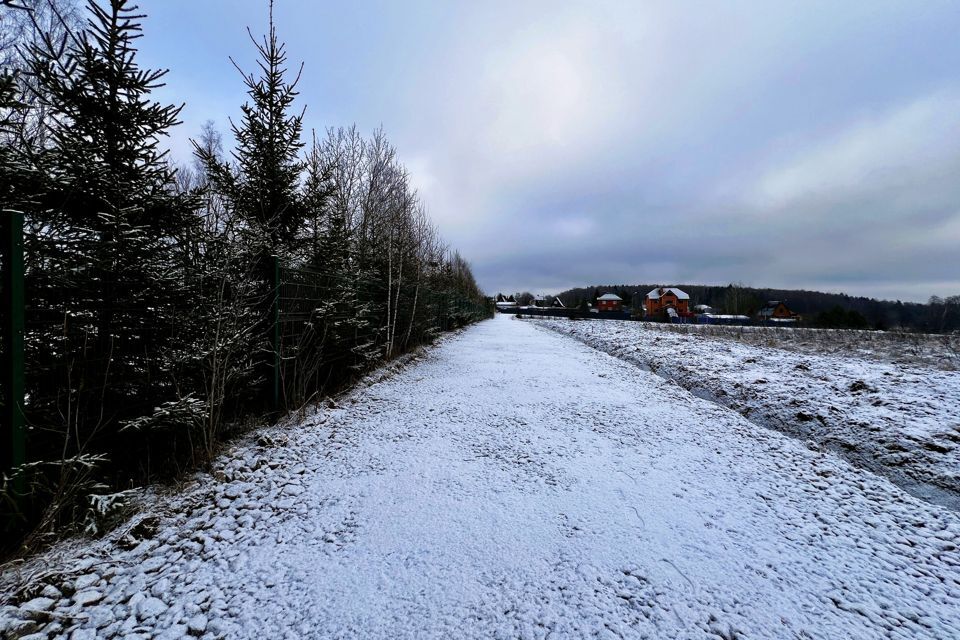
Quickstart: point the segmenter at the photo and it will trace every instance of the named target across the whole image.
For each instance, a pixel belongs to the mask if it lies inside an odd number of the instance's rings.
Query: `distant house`
[[[623,299],[612,293],[606,293],[597,298],[597,310],[602,312],[605,311],[622,311]]]
[[[505,296],[499,292],[495,298],[495,305],[497,309],[502,311],[510,309],[511,310],[517,308],[517,304],[513,295]]]
[[[540,308],[565,308],[565,306],[557,296],[549,296],[536,295],[530,305]]]
[[[767,302],[765,306],[758,312],[757,316],[759,321],[773,324],[782,323],[797,323],[800,319],[800,315],[794,312],[788,308],[784,301],[778,301],[775,300]]]
[[[669,313],[667,309],[673,309],[675,313],[680,316],[684,316],[689,314],[689,295],[678,288],[659,287],[649,292],[646,296],[644,301],[646,313],[648,317],[660,316]]]

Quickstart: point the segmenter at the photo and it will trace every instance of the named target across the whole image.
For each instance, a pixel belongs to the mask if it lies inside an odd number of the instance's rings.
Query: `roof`
[[[614,294],[610,293],[606,293],[596,299],[599,301],[601,300],[606,301],[622,301],[622,298]]]
[[[689,300],[689,295],[678,288],[667,288],[661,287],[652,290],[647,294],[646,298],[656,300],[667,293],[671,293],[681,300]]]

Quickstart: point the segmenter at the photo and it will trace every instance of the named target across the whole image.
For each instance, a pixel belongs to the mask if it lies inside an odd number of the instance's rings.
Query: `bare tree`
[[[43,86],[29,71],[30,49],[34,46],[46,46],[45,39],[56,48],[63,50],[68,41],[83,23],[80,11],[75,0],[18,0],[4,3],[8,9],[0,12],[0,67],[15,78],[19,102],[25,107],[3,116],[16,122],[8,129],[17,135],[17,143],[36,149],[46,146],[46,122],[49,110],[42,98]]]

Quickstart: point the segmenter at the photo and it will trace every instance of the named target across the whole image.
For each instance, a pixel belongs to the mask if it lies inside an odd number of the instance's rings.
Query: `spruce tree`
[[[261,287],[260,301],[250,306],[251,335],[259,337],[257,372],[266,381],[272,376],[275,357],[271,352],[281,348],[266,340],[272,333],[274,290],[273,259],[278,258],[287,261],[298,253],[300,234],[306,215],[304,203],[299,186],[303,165],[300,158],[303,111],[293,111],[302,64],[292,82],[287,80],[285,45],[278,40],[273,19],[273,2],[269,6],[269,27],[267,35],[259,42],[247,31],[259,54],[258,66],[260,74],[245,73],[234,63],[244,80],[250,100],[242,106],[242,117],[239,124],[231,122],[231,128],[236,142],[231,165],[194,142],[195,152],[206,168],[211,187],[223,197],[239,222],[238,240],[248,262],[256,266]]]
[[[170,376],[170,352],[178,347],[178,307],[184,306],[182,263],[176,259],[177,243],[196,226],[191,202],[175,193],[174,173],[158,143],[177,122],[180,106],[159,104],[149,97],[167,71],[143,69],[137,64],[135,42],[142,35],[141,14],[128,0],[87,1],[88,18],[84,32],[70,32],[63,47],[48,35],[30,48],[30,72],[38,89],[36,97],[47,113],[45,145],[30,158],[42,178],[29,213],[27,292],[38,328],[28,335],[27,346],[35,374],[27,377],[37,392],[31,418],[48,437],[58,432],[67,450],[79,453],[100,450],[111,454],[119,467],[138,458],[130,450],[149,442],[136,436],[118,435],[122,428],[160,406],[166,407],[167,422],[181,399]],[[49,389],[63,390],[51,400]]]
[[[233,154],[236,166],[231,166],[195,143],[196,154],[206,164],[209,176],[215,187],[229,199],[236,214],[246,222],[252,245],[260,256],[286,256],[295,248],[297,236],[305,217],[305,207],[298,190],[303,164],[300,160],[303,110],[298,113],[293,110],[302,65],[293,81],[287,81],[285,44],[278,42],[273,17],[273,5],[271,1],[269,15],[269,32],[261,41],[251,38],[258,52],[260,76],[245,73],[234,63],[244,80],[250,100],[241,107],[243,115],[239,124],[230,123],[237,144]]]

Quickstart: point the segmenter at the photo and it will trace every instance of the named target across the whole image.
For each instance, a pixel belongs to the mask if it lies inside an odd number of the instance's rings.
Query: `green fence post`
[[[272,256],[273,287],[272,312],[272,326],[271,345],[273,356],[273,375],[272,406],[275,411],[279,411],[281,407],[281,342],[280,319],[280,290],[281,286],[280,267],[280,256]]]
[[[6,309],[2,328],[4,360],[2,364],[2,390],[4,401],[2,421],[2,471],[24,464],[26,460],[26,435],[24,413],[24,302],[23,213],[7,211],[0,222],[3,247],[3,305]],[[22,493],[24,487],[20,486],[16,490]]]

